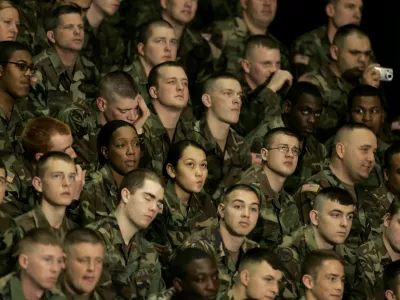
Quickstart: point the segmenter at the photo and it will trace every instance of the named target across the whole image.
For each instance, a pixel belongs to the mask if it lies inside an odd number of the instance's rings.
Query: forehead
[[[344,39],[343,48],[348,49],[350,49],[362,51],[367,51],[371,50],[371,46],[369,38],[366,36],[362,36],[357,33],[353,33],[349,35]]]
[[[115,130],[112,136],[113,139],[126,138],[132,138],[137,137],[137,135],[135,131],[132,127],[128,126],[124,126]]]
[[[236,200],[240,200],[244,202],[249,205],[255,204],[259,204],[259,200],[256,194],[252,191],[241,189],[236,189],[230,193],[228,197],[230,203]]]
[[[192,146],[187,146],[182,153],[181,159],[198,158],[202,159],[203,161],[206,157],[206,155],[203,150]]]
[[[174,66],[165,66],[158,69],[159,74],[161,78],[166,79],[170,78],[175,77],[179,79],[187,79],[187,76],[183,68]]]
[[[70,250],[71,254],[78,256],[91,256],[89,255],[95,256],[100,254],[102,257],[104,254],[104,248],[102,244],[95,244],[83,242],[82,243],[78,243],[71,245]]]
[[[176,38],[175,31],[171,28],[170,28],[166,26],[154,25],[150,27],[150,33],[149,37],[152,38],[163,37]]]
[[[5,169],[0,169],[0,177],[1,177],[5,178],[6,174],[6,173]]]
[[[237,92],[241,92],[241,86],[238,80],[233,79],[229,78],[220,78],[216,80],[215,85],[216,89],[221,90],[227,89],[231,89]]]
[[[317,109],[322,109],[323,107],[323,101],[322,97],[317,97],[313,95],[309,94],[301,94],[298,99],[296,105],[297,106],[308,106]]]
[[[115,95],[112,100],[108,102],[108,106],[106,107],[113,106],[117,106],[122,107],[120,106],[129,107],[135,107],[138,105],[138,101],[139,95],[138,95],[134,98],[123,97],[116,95]]]
[[[67,14],[64,14],[59,17],[59,23],[60,25],[71,24],[82,24],[83,22],[81,15],[76,13],[71,13]]]
[[[255,273],[260,276],[271,276],[278,280],[280,280],[283,275],[283,273],[282,271],[273,269],[273,268],[270,264],[265,261],[262,262],[262,263],[256,266],[256,268]]]
[[[377,106],[381,107],[381,101],[379,97],[377,96],[358,96],[354,98],[353,103],[353,107],[356,106]]]
[[[273,49],[265,47],[260,45],[255,45],[250,51],[250,56],[254,59],[261,60],[259,61],[274,60],[279,60],[280,58],[280,50],[278,49]]]
[[[27,63],[31,63],[32,59],[32,58],[31,54],[27,51],[23,50],[17,50],[11,55],[10,60],[11,61],[26,61]]]
[[[336,3],[344,5],[351,4],[357,5],[359,6],[363,5],[363,1],[361,0],[338,0],[338,2]]]
[[[329,274],[337,275],[338,276],[343,277],[344,275],[344,268],[342,264],[339,261],[335,260],[325,260],[319,269],[318,276],[325,276]]]
[[[375,134],[371,131],[366,129],[355,129],[349,132],[348,141],[350,141],[350,145],[357,147],[361,145],[371,145],[376,147],[377,141]]]
[[[33,245],[32,246],[34,251],[31,252],[30,255],[39,256],[51,255],[60,256],[62,255],[62,250],[60,246],[56,245],[49,245],[35,244]]]
[[[207,274],[214,273],[217,271],[217,267],[215,261],[214,261],[210,258],[203,258],[199,259],[196,259],[191,262],[188,267],[188,274],[192,275],[203,274]]]
[[[299,146],[299,141],[296,137],[287,135],[288,134],[281,133],[277,133],[279,134],[275,134],[272,139],[272,144],[278,145],[279,144],[286,144],[292,146]]]
[[[63,160],[54,158],[47,161],[45,168],[46,166],[45,172],[56,172],[71,173],[75,173],[76,171],[76,167],[74,163],[72,162],[67,162]]]
[[[322,209],[323,208],[326,211],[338,210],[346,214],[350,213],[355,211],[355,207],[352,205],[347,206],[345,205],[340,204],[338,201],[334,200],[324,199],[320,204]]]
[[[396,165],[400,164],[400,153],[395,153],[397,154],[393,154],[391,157],[391,160],[392,164]]]
[[[18,18],[19,16],[17,9],[16,9],[12,7],[8,7],[8,8],[1,9],[0,11],[0,15],[4,17],[10,17],[14,15],[16,15]]]
[[[162,186],[157,182],[153,180],[147,179],[145,179],[143,185],[138,191],[147,192],[154,194],[155,194],[156,197],[162,198],[163,195],[161,195],[160,197],[159,193],[161,193],[163,194],[164,190]]]

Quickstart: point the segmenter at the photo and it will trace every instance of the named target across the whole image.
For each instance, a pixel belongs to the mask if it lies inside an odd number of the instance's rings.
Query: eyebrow
[[[320,108],[314,109],[311,107],[307,105],[306,105],[301,109],[304,110],[305,109],[313,111],[322,111],[323,109],[324,108]]]
[[[328,212],[336,212],[344,214],[342,213],[344,212],[338,209],[334,209]]]
[[[151,197],[152,199],[156,199],[156,196],[153,194],[147,192],[143,193],[147,196]]]
[[[178,79],[188,81],[188,78],[186,77],[179,78],[175,77],[165,77],[166,80],[175,79],[180,80]]]

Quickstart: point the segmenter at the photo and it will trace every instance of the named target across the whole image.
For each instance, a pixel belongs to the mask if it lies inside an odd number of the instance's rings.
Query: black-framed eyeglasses
[[[281,146],[274,148],[265,148],[268,150],[278,150],[282,153],[287,154],[291,149],[292,154],[295,156],[299,156],[300,154],[300,149],[296,148],[294,148],[290,149],[288,146],[282,145]]]
[[[37,70],[37,68],[32,64],[29,65],[25,63],[13,62],[9,61],[5,61],[0,63],[5,63],[17,65],[20,70],[24,72],[25,72],[29,69],[33,75],[34,74],[35,74]]]

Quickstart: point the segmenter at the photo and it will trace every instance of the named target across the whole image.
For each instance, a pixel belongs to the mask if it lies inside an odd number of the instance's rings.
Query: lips
[[[239,222],[240,225],[244,227],[248,227],[250,224],[246,222]]]
[[[125,161],[125,164],[130,167],[135,167],[136,165],[136,161],[134,160],[127,160],[129,161]]]
[[[69,192],[64,192],[60,195],[66,196],[70,196],[72,194]]]
[[[291,166],[294,164],[290,161],[288,161],[283,163],[286,165]]]

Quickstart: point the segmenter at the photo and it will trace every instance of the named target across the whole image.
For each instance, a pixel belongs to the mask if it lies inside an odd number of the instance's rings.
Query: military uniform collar
[[[8,276],[10,276],[10,287],[11,299],[18,299],[18,300],[22,299],[26,299],[23,293],[23,289],[21,280],[19,272],[17,273],[12,273]],[[54,286],[52,289],[48,290],[44,290],[44,293],[41,299],[50,299],[54,296],[52,295],[59,294],[61,297],[61,293]],[[60,296],[60,299],[64,299],[63,297],[61,298]]]
[[[375,243],[376,250],[381,256],[381,263],[383,266],[387,266],[392,260],[387,249],[386,248],[383,239],[382,232],[374,241],[374,245]],[[381,231],[383,232],[383,228]]]
[[[99,171],[101,174],[105,184],[107,187],[108,193],[111,195],[117,195],[118,187],[113,176],[110,168],[108,164],[105,164]]]
[[[167,201],[165,201],[166,203],[169,207],[173,207],[178,210],[185,214],[184,211],[193,211],[198,212],[196,211],[201,211],[202,209],[201,205],[196,193],[192,193],[188,203],[188,207],[184,206],[178,197],[173,180],[169,179],[165,190],[165,197],[169,197]]]
[[[284,194],[284,192],[283,187],[280,192],[276,192],[271,188],[267,175],[264,170],[262,165],[259,166],[256,167],[258,167],[257,174],[257,178],[261,189],[264,193],[266,195],[270,198],[274,198],[273,199],[280,197],[279,196]]]
[[[148,79],[143,66],[138,56],[136,56],[133,61],[133,66],[136,70],[139,78],[140,84],[146,84],[148,83]]]
[[[55,230],[59,230],[64,233],[64,229],[68,229],[67,228],[71,229],[68,223],[70,222],[65,215],[63,218],[62,223],[59,229],[52,228],[45,215],[40,205],[36,205],[34,209],[32,211],[32,217],[34,221],[35,225],[35,228],[40,228],[44,227],[48,229]]]
[[[319,249],[316,242],[315,236],[313,230],[312,225],[307,225],[304,231],[304,235],[306,244],[310,251],[317,250]]]
[[[50,46],[46,51],[46,53],[48,56],[50,60],[52,65],[55,70],[58,77],[62,75],[63,73],[67,73],[66,67],[64,66],[54,48],[55,47]],[[74,70],[73,73],[76,73],[77,71],[81,71],[85,74],[84,69],[81,60],[80,55],[78,55],[76,62],[74,66]]]
[[[114,236],[112,243],[115,245],[119,244],[125,246],[125,243],[118,222],[115,212],[114,210],[109,216],[108,218],[110,218],[112,223],[113,229],[117,231],[116,232],[118,239]],[[136,246],[136,248],[140,253],[144,253],[144,250],[142,249],[141,240],[141,233],[139,230],[131,239],[129,242],[128,246],[130,246],[133,244],[137,245]]]
[[[234,132],[232,128],[229,128],[228,134],[226,142],[225,149],[220,149],[219,146],[216,141],[212,134],[207,122],[206,116],[203,116],[199,122],[199,128],[206,141],[207,147],[206,151],[207,150],[211,150],[213,148],[218,152],[222,151],[222,157],[225,150],[226,149],[235,148],[236,146],[234,142],[233,141],[233,136]],[[237,152],[240,149],[236,149]],[[220,151],[216,150],[219,149]]]

